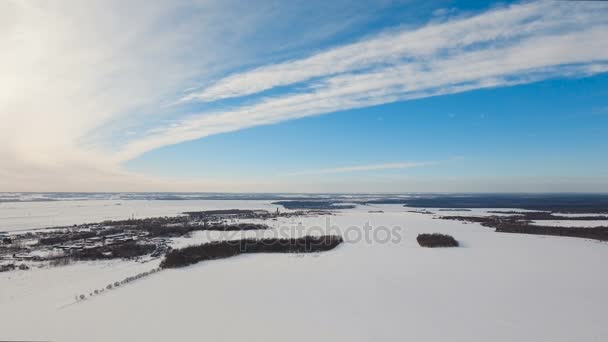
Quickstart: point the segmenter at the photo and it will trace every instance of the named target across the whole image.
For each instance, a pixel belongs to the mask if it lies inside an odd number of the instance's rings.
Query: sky
[[[0,7],[0,191],[164,191],[223,192],[608,192],[608,3],[593,1],[525,1],[521,2],[439,1],[270,1],[192,0],[178,1],[61,1],[3,0]]]

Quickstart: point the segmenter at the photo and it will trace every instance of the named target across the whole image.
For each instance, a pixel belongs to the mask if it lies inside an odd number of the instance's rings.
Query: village
[[[195,231],[213,230],[222,231],[269,230],[269,226],[263,224],[239,223],[239,220],[275,220],[279,217],[287,217],[308,215],[331,214],[331,212],[315,210],[281,212],[277,209],[274,213],[264,210],[247,210],[231,209],[229,210],[219,210],[186,212],[179,216],[136,219],[130,218],[125,220],[76,225],[68,227],[57,227],[20,232],[0,232],[0,271],[50,266],[84,260],[113,259],[131,259],[143,262],[164,256],[170,249],[170,238],[185,236]]]

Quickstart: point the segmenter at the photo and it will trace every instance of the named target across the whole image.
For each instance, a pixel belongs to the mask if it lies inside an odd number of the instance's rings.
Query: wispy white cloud
[[[371,36],[357,42],[326,49],[303,57],[303,48],[310,52],[318,42],[365,19],[353,17],[358,10],[341,15],[338,5],[324,16],[295,24],[301,7],[290,11],[273,1],[253,5],[237,1],[190,1],[184,2],[146,1],[66,1],[52,4],[11,0],[0,2],[0,161],[0,190],[38,190],[50,184],[71,184],[74,191],[98,181],[101,189],[116,189],[146,178],[145,185],[163,183],[123,171],[122,163],[159,147],[246,128],[366,106],[483,88],[527,83],[554,77],[578,77],[608,71],[608,3],[526,2],[490,10],[470,17],[443,17],[417,29],[399,28]],[[315,6],[324,2],[300,1],[296,6]],[[193,112],[193,102],[197,108],[225,108]],[[232,99],[231,107],[223,106],[225,99]],[[350,1],[335,1],[346,8]],[[277,34],[287,29],[291,34]],[[276,90],[271,97],[266,91]]]
[[[424,62],[429,59],[443,59],[468,50],[491,51],[503,44],[511,44],[518,40],[534,37],[560,39],[560,35],[571,33],[600,24],[606,26],[606,9],[598,11],[596,5],[564,4],[552,2],[531,2],[494,10],[472,17],[431,24],[420,29],[390,32],[355,43],[335,48],[301,59],[261,67],[245,72],[234,74],[220,80],[202,91],[189,94],[184,100],[198,100],[210,101],[253,94],[279,86],[284,86],[317,78],[362,71],[389,66],[398,66]],[[569,51],[564,46],[562,51]],[[494,61],[488,57],[487,62]]]
[[[266,66],[228,76],[200,92],[192,93],[181,100],[188,101],[216,101],[227,98],[251,95],[269,89],[297,84],[298,88],[286,89],[279,95],[258,97],[257,102],[228,110],[201,113],[180,121],[178,125],[158,129],[152,134],[127,144],[115,156],[117,160],[128,160],[155,148],[220,133],[310,116],[398,101],[485,88],[527,83],[549,78],[585,76],[605,71],[608,67],[608,23],[605,19],[608,15],[608,6],[604,4],[542,2],[517,4],[493,10],[471,17],[430,24],[417,30],[387,32],[360,42],[331,49],[306,58]]]
[[[388,170],[403,169],[407,169],[426,166],[438,164],[435,162],[399,162],[397,163],[389,163],[365,165],[352,166],[309,170],[298,171],[287,174],[289,176],[314,175],[333,174],[348,173],[370,171]]]

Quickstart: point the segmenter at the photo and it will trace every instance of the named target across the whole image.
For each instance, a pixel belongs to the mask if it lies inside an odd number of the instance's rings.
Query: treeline
[[[443,216],[439,219],[457,220],[460,221],[478,223],[486,227],[495,228],[496,233],[497,232],[540,235],[559,236],[585,238],[603,241],[608,241],[608,226],[590,227],[565,227],[547,226],[532,224],[527,220],[517,215],[512,216],[488,216],[484,217],[478,216]],[[585,221],[587,217],[582,217],[584,220],[568,219],[572,221]]]
[[[550,212],[538,212],[504,211],[488,211],[488,213],[499,214],[503,214],[518,215],[515,217],[519,220],[524,221],[553,220],[581,221],[597,221],[608,220],[608,216],[564,216]]]
[[[182,236],[191,232],[198,231],[237,231],[260,230],[269,229],[269,226],[262,224],[243,223],[233,224],[221,224],[216,224],[192,225],[188,224],[165,226],[158,224],[153,224],[143,227],[142,229],[148,232],[150,237],[173,237]]]
[[[546,226],[524,225],[503,225],[496,226],[496,232],[527,234],[543,235],[556,236],[575,237],[593,239],[603,241],[608,241],[608,227],[581,228],[571,227],[558,227]]]
[[[177,268],[195,264],[202,261],[227,258],[241,254],[248,253],[308,253],[326,251],[333,249],[343,242],[343,238],[339,236],[330,235],[317,237],[313,236],[307,236],[299,238],[283,239],[276,238],[256,239],[248,239],[224,241],[216,241],[207,243],[200,245],[187,247],[170,251],[160,265],[161,268]]]
[[[92,238],[95,237],[103,237],[109,235],[120,233],[124,232],[126,230],[122,228],[108,228],[104,229],[100,229],[87,231],[80,231],[54,232],[50,233],[50,236],[46,236],[39,239],[38,243],[42,245],[51,245]]]
[[[297,201],[290,200],[286,201],[279,201],[271,203],[277,205],[282,205],[285,209],[302,210],[312,209],[321,210],[344,209],[352,209],[356,207],[356,205],[348,204],[341,204],[341,202],[333,201],[321,201],[317,200],[303,201]]]
[[[97,236],[97,232],[91,231],[85,231],[81,232],[66,233],[59,235],[59,233],[54,233],[56,235],[39,239],[39,244],[44,245],[50,245],[68,242],[71,241],[85,239],[95,237]]]
[[[424,196],[410,197],[405,200],[407,207],[430,208],[501,208],[508,209],[512,208],[548,211],[564,213],[608,213],[608,194],[481,194],[477,195],[467,194],[452,194],[439,196]]]
[[[264,224],[242,223],[233,224],[207,223],[203,225],[192,225],[188,223],[167,223],[163,220],[149,220],[145,219],[133,224],[136,220],[130,221],[132,224],[110,228],[90,231],[72,232],[53,232],[52,235],[40,238],[39,245],[53,245],[97,237],[103,237],[114,234],[126,232],[144,231],[147,232],[149,237],[177,237],[185,235],[194,231],[203,231],[207,230],[218,231],[237,231],[260,230],[269,229],[270,227]]]
[[[125,230],[140,231],[147,231],[150,237],[175,237],[182,236],[194,231],[214,230],[221,231],[259,230],[270,228],[266,225],[260,224],[244,223],[232,224],[212,223],[206,222],[202,225],[198,224],[191,224],[191,218],[184,216],[179,217],[166,217],[117,221],[113,221],[106,223],[114,225]]]
[[[255,210],[233,209],[226,209],[224,210],[213,210],[201,211],[185,212],[183,213],[194,219],[204,220],[209,219],[214,219],[218,216],[223,215],[235,215],[242,219],[253,218],[257,218],[260,216],[267,216],[271,214],[267,211]]]
[[[155,244],[141,244],[134,242],[129,242],[121,244],[108,246],[104,246],[76,251],[69,255],[70,258],[78,260],[91,260],[125,258],[124,259],[132,258],[149,254],[155,251],[157,247]]]

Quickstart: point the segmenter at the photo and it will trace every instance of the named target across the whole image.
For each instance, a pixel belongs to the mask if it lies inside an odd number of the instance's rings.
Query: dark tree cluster
[[[505,214],[514,215],[515,218],[521,221],[529,221],[552,220],[557,220],[580,221],[595,221],[608,220],[608,216],[577,216],[575,217],[559,215],[559,212],[557,215],[551,212],[539,211],[526,212],[518,211],[488,211],[488,213],[497,214]]]
[[[0,265],[0,272],[4,272],[11,271],[16,269],[23,270],[28,270],[29,268],[26,264],[22,264],[18,266],[14,264],[6,264],[4,265]]]
[[[434,233],[432,234],[422,234],[418,235],[417,240],[420,246],[425,247],[433,248],[438,247],[458,247],[459,245],[458,241],[451,236],[444,234]]]
[[[496,232],[515,233],[524,234],[547,235],[554,236],[575,237],[593,239],[603,241],[608,241],[608,227],[579,228],[573,227],[564,227],[542,226],[529,225],[525,224],[515,225],[509,225],[503,224],[496,227]]]
[[[71,255],[72,258],[82,260],[90,260],[107,259],[122,258],[127,259],[149,254],[156,250],[156,245],[152,244],[139,244],[134,242],[124,243],[124,244],[109,246],[104,246],[96,248],[85,249],[75,252]]]
[[[260,239],[247,239],[227,241],[217,241],[195,246],[191,246],[170,251],[160,265],[161,268],[177,268],[195,264],[202,261],[227,258],[241,254],[248,253],[308,253],[326,251],[333,249],[343,242],[342,236],[329,235],[317,237],[311,236],[307,236],[299,238],[285,239],[274,238]]]
[[[39,244],[44,245],[52,245],[72,241],[90,238],[97,236],[97,232],[93,231],[85,231],[81,232],[78,232],[62,234],[61,235],[57,234],[53,236],[41,238],[39,241]]]
[[[124,232],[126,230],[123,228],[114,227],[110,228],[101,230],[81,231],[76,232],[70,231],[63,233],[53,232],[48,236],[44,236],[39,239],[39,245],[52,245],[92,238],[95,237],[102,237],[110,235]]]
[[[194,231],[203,231],[207,230],[214,231],[237,231],[260,230],[269,229],[269,226],[262,224],[243,223],[233,224],[221,224],[192,225],[186,224],[181,225],[165,226],[158,224],[150,225],[143,228],[148,232],[150,237],[172,237],[181,236]]]
[[[269,229],[270,227],[264,224],[242,223],[238,223],[236,224],[212,224],[207,227],[206,230],[221,231],[241,231],[260,230]]]
[[[185,212],[184,214],[188,215],[190,218],[195,219],[203,220],[214,219],[223,215],[233,215],[237,216],[242,219],[253,218],[257,218],[261,215],[257,213],[263,212],[259,211],[240,209],[226,209],[224,210],[209,210],[203,211]],[[263,211],[265,215],[269,215],[268,211]]]
[[[314,209],[319,210],[349,209],[352,209],[356,207],[356,205],[348,204],[343,204],[338,201],[321,201],[317,200],[303,201],[295,201],[292,200],[288,201],[280,201],[274,202],[271,204],[280,205],[287,209],[302,210]]]

